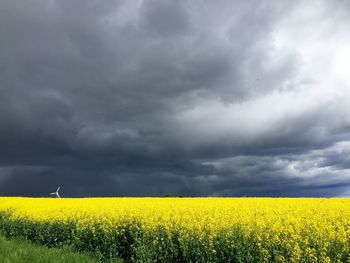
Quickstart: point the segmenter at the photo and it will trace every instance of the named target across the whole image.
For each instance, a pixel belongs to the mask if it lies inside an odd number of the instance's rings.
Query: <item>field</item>
[[[350,262],[350,199],[300,198],[86,198],[82,199],[12,198],[0,198],[0,231],[8,237],[19,237],[51,247],[71,246],[75,251],[94,252],[103,262],[115,257],[124,258],[126,262],[332,262]]]
[[[0,262],[3,263],[63,263],[98,263],[98,259],[96,259],[91,255],[83,255],[80,253],[75,253],[67,248],[48,248],[41,246],[36,245],[22,240],[7,240],[0,235]],[[123,261],[115,261],[112,263],[120,263]]]

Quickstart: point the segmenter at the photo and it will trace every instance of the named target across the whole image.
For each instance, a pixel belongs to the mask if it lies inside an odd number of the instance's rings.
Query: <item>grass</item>
[[[33,244],[26,241],[15,239],[17,240],[10,240],[6,239],[2,236],[0,236],[0,263],[24,263],[22,262],[31,263],[79,263],[96,263],[100,261],[91,255],[78,253],[70,250],[69,248],[49,248]],[[121,263],[124,261],[116,259],[117,260],[111,261],[114,263]]]

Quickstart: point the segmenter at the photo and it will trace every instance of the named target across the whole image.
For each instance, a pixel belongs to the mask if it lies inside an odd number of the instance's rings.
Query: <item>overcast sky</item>
[[[44,196],[61,185],[61,196],[161,196],[168,193],[187,196],[350,196],[350,6],[346,0],[275,1],[145,0],[141,1],[59,0],[0,0],[0,195]]]

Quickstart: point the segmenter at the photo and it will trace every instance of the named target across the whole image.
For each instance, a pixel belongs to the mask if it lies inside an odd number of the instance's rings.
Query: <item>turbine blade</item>
[[[61,186],[59,186],[56,191],[57,193],[59,191],[60,187]]]

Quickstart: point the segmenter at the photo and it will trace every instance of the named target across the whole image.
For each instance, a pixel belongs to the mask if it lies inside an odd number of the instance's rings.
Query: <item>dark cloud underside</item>
[[[24,195],[43,196],[60,184],[63,196],[148,196],[167,194],[197,196],[217,195],[222,196],[336,196],[349,194],[350,119],[349,115],[350,83],[348,79],[350,34],[347,29],[350,6],[343,1],[320,0],[310,1],[180,1],[147,0],[141,1],[55,1],[32,0],[26,1],[1,0],[0,5],[0,195]]]

